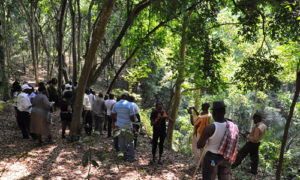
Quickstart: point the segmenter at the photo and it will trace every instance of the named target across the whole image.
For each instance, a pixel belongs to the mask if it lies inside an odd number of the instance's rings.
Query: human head
[[[39,93],[46,94],[46,90],[45,86],[40,86],[38,89]]]
[[[128,96],[128,101],[131,102],[135,102],[135,98],[132,96]]]
[[[156,108],[159,112],[160,111],[163,109],[163,104],[161,102],[157,102],[156,104]]]
[[[202,105],[202,111],[204,112],[208,112],[208,110],[210,106],[208,102],[204,102]]]
[[[213,117],[215,121],[220,122],[221,122],[225,119],[224,118],[226,112],[225,108],[226,110],[226,106],[224,102],[222,101],[215,101],[213,102],[212,113]]]
[[[90,91],[87,87],[85,90],[86,95],[87,94],[91,93],[90,92]]]
[[[26,93],[30,93],[30,92],[32,88],[33,87],[31,87],[27,84],[23,84],[22,87],[22,91]]]
[[[56,85],[58,81],[56,78],[52,78],[51,83],[54,85]]]
[[[103,95],[100,91],[98,95],[100,98],[103,98]]]
[[[112,93],[109,94],[109,99],[114,99],[114,94]]]
[[[262,113],[258,112],[256,112],[253,116],[253,120],[255,124],[262,121],[263,116]]]
[[[129,94],[126,92],[121,95],[121,99],[125,100],[129,100],[128,99]]]

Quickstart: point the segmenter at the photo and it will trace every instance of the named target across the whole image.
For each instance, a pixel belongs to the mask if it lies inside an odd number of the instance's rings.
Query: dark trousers
[[[23,111],[21,111],[17,110],[17,122],[20,129],[22,133],[24,139],[28,139],[30,134],[30,117],[31,119],[29,112]]]
[[[106,116],[107,118],[107,136],[110,137],[111,137],[112,127],[112,120],[111,116]]]
[[[232,166],[232,168],[234,168],[241,164],[241,163],[248,154],[248,153],[250,154],[251,164],[251,173],[256,174],[257,174],[258,165],[259,161],[259,150],[260,142],[258,143],[247,142],[239,151],[237,155],[237,157],[235,162]]]
[[[95,125],[95,126],[94,130],[96,131],[100,131],[99,132],[102,136],[103,132],[103,124],[105,117],[101,117],[94,114],[93,113],[93,117]]]
[[[72,115],[72,113],[62,112],[60,114],[61,118],[62,128],[62,135],[64,138],[66,128],[68,127],[70,130],[71,125]]]
[[[91,135],[92,129],[92,121],[93,123],[92,118],[92,114],[90,110],[83,110],[82,117],[83,115],[84,128],[87,135]]]
[[[209,150],[205,155],[203,162],[202,171],[203,180],[215,180],[216,176],[218,176],[218,180],[230,180],[231,178],[231,165],[229,161],[224,159],[222,155],[218,154],[211,153]],[[215,163],[213,166],[212,161],[212,159]]]
[[[160,142],[159,143],[159,155],[160,157],[163,153],[163,150],[164,140],[166,136],[166,133],[164,132],[158,132],[154,131],[153,133],[152,148],[152,155],[155,156],[158,143],[158,138]]]
[[[120,150],[119,142],[118,137],[119,136],[117,136],[113,138],[114,145],[116,152],[119,152]]]
[[[105,117],[103,125],[103,130],[105,130],[106,131],[108,127],[107,128],[108,124],[108,117],[110,116],[106,115],[105,116]]]

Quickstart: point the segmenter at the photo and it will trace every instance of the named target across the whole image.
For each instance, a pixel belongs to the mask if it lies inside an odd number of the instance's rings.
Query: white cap
[[[68,82],[66,85],[65,83],[65,88],[72,88],[72,87]]]
[[[22,90],[28,89],[32,89],[33,88],[28,85],[28,84],[24,84],[23,86],[22,84]]]

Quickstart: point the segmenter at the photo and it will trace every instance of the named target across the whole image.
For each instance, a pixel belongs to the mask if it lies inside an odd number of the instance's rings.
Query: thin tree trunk
[[[170,148],[172,148],[172,144],[173,132],[178,114],[179,107],[181,102],[181,86],[184,81],[184,72],[185,74],[184,68],[185,64],[186,48],[188,41],[187,36],[186,38],[186,33],[189,23],[189,18],[193,10],[190,10],[184,17],[182,27],[182,37],[180,51],[180,61],[178,69],[178,76],[175,83],[175,91],[172,100],[172,108],[170,116],[173,121],[169,121],[168,126],[166,141],[166,145]]]
[[[75,14],[72,3],[73,1],[74,0],[69,0],[69,6],[71,17],[71,22],[72,38],[72,51],[73,67],[73,76],[72,78],[73,82],[77,81],[77,59],[76,55],[77,57],[76,48],[76,36],[75,19]],[[79,34],[78,34],[79,36],[81,35]],[[69,65],[70,67],[70,64]]]
[[[159,0],[145,0],[136,5],[136,6],[129,14],[126,21],[123,26],[118,36],[110,50],[107,54],[98,68],[95,65],[93,68],[90,75],[89,79],[88,86],[90,86],[96,82],[98,77],[99,77],[103,70],[108,64],[111,60],[112,55],[113,55],[116,50],[120,45],[121,41],[132,24],[137,16],[142,10],[146,8],[152,3]]]
[[[39,77],[37,63],[37,58],[38,56],[36,51],[37,51],[36,43],[35,39],[36,35],[35,29],[34,25],[35,27],[34,21],[35,23],[34,15],[34,11],[33,4],[36,2],[31,2],[30,5],[30,13],[29,13],[22,0],[19,0],[19,2],[24,10],[27,21],[28,24],[30,29],[29,36],[31,47],[32,63],[34,71],[35,80],[38,85],[39,81]]]
[[[56,33],[57,31],[57,43],[56,47],[58,55],[57,54],[58,62],[58,89],[60,90],[62,85],[63,64],[63,44],[64,30],[63,26],[64,22],[64,16],[66,8],[67,0],[61,0],[61,6],[57,16]],[[60,91],[58,92],[60,93]]]
[[[126,60],[119,69],[114,77],[114,78],[110,84],[108,90],[107,89],[107,94],[109,94],[112,89],[115,82],[119,76],[122,71],[128,63],[133,57],[136,53],[143,45],[143,44],[150,36],[152,34],[161,27],[169,21],[170,20],[166,20],[166,21],[161,22],[154,28],[149,32],[147,34],[140,42],[138,46],[134,49]]]
[[[80,4],[80,0],[75,1],[77,2],[78,22],[77,30],[78,34],[77,39],[77,59],[76,64],[73,64],[74,67],[72,68],[74,69],[75,66],[76,70],[76,74],[75,74],[76,76],[73,76],[73,82],[77,82],[77,74],[78,75],[80,71],[81,53],[81,36],[82,38],[81,31],[81,19],[82,21],[81,13]]]
[[[293,114],[295,107],[296,104],[299,96],[300,88],[300,71],[297,71],[296,86],[296,90],[294,94],[294,97],[292,103],[290,107],[290,110],[288,118],[285,125],[284,134],[282,140],[280,155],[278,164],[276,172],[276,180],[280,180],[281,176],[281,172],[283,163],[285,148],[287,140],[288,134],[289,129],[291,121],[292,121]]]
[[[81,75],[79,79],[78,87],[76,91],[76,96],[74,105],[74,109],[72,117],[71,132],[71,136],[73,139],[77,139],[80,133],[79,131],[80,129],[80,120],[83,102],[84,91],[87,83],[88,77],[92,67],[93,62],[95,59],[95,57],[98,46],[103,38],[103,37],[105,33],[105,29],[108,19],[109,18],[113,8],[115,1],[116,0],[106,0],[100,15],[100,17],[96,24],[92,37],[91,45],[89,47],[88,53],[82,71]]]

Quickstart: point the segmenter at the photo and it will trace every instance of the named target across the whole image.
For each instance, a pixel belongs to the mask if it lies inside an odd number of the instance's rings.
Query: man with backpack
[[[238,147],[238,128],[231,120],[225,119],[225,109],[226,107],[223,101],[213,101],[212,115],[215,121],[213,124],[206,126],[197,144],[198,148],[202,148],[206,145],[206,149],[207,151],[204,158],[202,170],[203,180],[208,180],[215,179],[218,175],[218,179],[231,180],[231,165],[235,160],[236,155]]]

